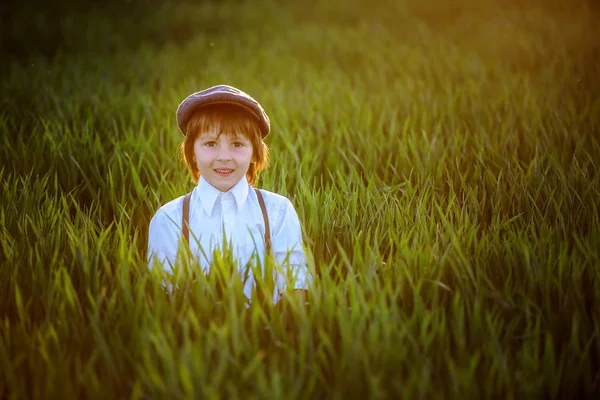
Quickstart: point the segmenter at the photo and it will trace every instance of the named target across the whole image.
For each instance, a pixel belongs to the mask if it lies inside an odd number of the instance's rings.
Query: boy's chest
[[[196,213],[190,217],[190,247],[193,252],[200,255],[204,253],[206,257],[200,257],[209,263],[214,249],[230,248],[234,257],[245,264],[256,250],[261,256],[264,251],[264,234],[265,230],[264,221],[261,214],[250,212],[236,212],[235,203],[230,207],[226,204],[216,204],[210,216],[205,213]]]

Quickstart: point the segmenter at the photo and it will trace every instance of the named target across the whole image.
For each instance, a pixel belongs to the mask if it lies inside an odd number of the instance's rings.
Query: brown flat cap
[[[197,92],[188,96],[178,107],[176,115],[179,129],[185,135],[185,128],[192,114],[200,108],[210,105],[219,104],[230,104],[239,106],[245,109],[249,112],[258,120],[262,138],[266,137],[270,131],[270,121],[267,115],[259,103],[250,96],[239,89],[226,85],[219,85]]]

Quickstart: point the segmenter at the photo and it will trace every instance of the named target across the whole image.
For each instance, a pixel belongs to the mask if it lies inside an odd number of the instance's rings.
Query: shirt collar
[[[219,191],[201,176],[200,177],[197,188],[198,196],[203,207],[207,215],[212,216],[212,212],[217,201],[224,192]],[[245,174],[244,177],[233,186],[228,192],[233,194],[237,207],[238,213],[242,210],[248,195],[249,186]]]

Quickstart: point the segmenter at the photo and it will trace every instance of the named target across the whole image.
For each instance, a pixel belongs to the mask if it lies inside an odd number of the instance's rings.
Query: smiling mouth
[[[218,174],[223,176],[227,176],[231,174],[233,171],[233,169],[225,168],[222,168],[218,169],[214,169],[214,171]]]

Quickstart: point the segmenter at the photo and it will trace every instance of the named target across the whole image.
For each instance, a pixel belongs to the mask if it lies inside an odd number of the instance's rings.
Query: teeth
[[[214,170],[220,173],[228,173],[232,171],[231,169],[218,169]]]

